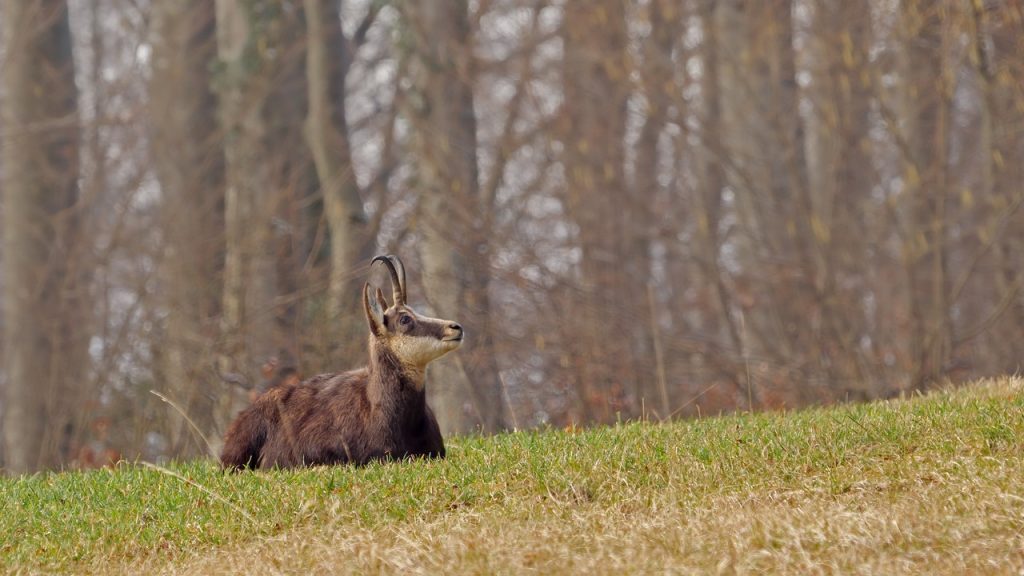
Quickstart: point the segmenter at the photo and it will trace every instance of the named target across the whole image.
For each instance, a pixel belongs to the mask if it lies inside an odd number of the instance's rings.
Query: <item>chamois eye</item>
[[[411,317],[407,315],[402,315],[404,316],[401,316],[399,321],[401,325],[406,326],[411,324],[412,323],[412,319]]]

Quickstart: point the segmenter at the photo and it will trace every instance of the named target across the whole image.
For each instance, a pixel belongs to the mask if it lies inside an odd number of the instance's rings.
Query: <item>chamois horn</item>
[[[397,306],[406,304],[405,282],[405,271],[404,266],[398,258],[392,255],[377,255],[371,262],[371,266],[378,261],[383,262],[388,269],[391,279],[393,294],[393,304]]]

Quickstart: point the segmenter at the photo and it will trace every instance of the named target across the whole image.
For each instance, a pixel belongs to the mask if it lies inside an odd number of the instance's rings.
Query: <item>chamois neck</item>
[[[372,404],[385,409],[398,403],[405,404],[417,404],[416,400],[424,398],[425,368],[417,368],[404,365],[392,351],[371,336],[369,345],[370,357],[368,368],[369,375],[368,388],[369,399]]]

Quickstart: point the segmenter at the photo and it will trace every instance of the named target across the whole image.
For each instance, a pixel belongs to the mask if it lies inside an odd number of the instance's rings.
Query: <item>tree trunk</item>
[[[644,285],[651,286],[651,245],[657,226],[656,212],[660,187],[658,177],[663,171],[661,137],[667,122],[675,88],[674,77],[675,63],[673,59],[681,18],[681,8],[677,0],[653,0],[648,7],[648,18],[651,28],[650,36],[644,46],[644,57],[640,74],[647,106],[636,149],[632,193],[625,205],[627,214],[626,231],[628,242],[625,248],[627,258],[623,265],[636,291]],[[658,310],[657,299],[639,299],[635,293],[622,304],[628,303],[635,318],[650,318],[650,322],[631,322],[632,333],[628,339],[631,343],[631,351],[637,370],[633,385],[634,400],[649,409],[657,406],[658,415],[664,417],[672,411],[664,380],[658,373],[664,362],[654,357],[655,339],[658,328],[655,324],[665,315]]]
[[[722,144],[717,160],[725,165],[725,184],[734,194],[734,209],[739,222],[737,238],[733,242],[733,251],[742,263],[732,285],[742,309],[737,311],[744,366],[740,391],[747,403],[758,404],[761,384],[753,382],[748,360],[751,354],[766,356],[782,367],[802,366],[814,348],[815,296],[809,285],[815,274],[813,251],[807,248],[807,223],[814,214],[808,195],[803,122],[800,116],[793,47],[792,1],[749,2],[730,0],[718,3],[715,9],[718,40]]]
[[[565,128],[563,160],[566,178],[568,212],[578,229],[578,242],[581,252],[580,272],[582,288],[581,305],[570,314],[579,336],[577,355],[580,359],[578,374],[582,414],[586,420],[613,421],[618,413],[634,414],[638,403],[631,396],[637,374],[629,348],[622,345],[622,332],[631,333],[633,322],[648,315],[633,316],[629,302],[646,304],[645,289],[630,278],[624,264],[630,256],[626,254],[627,234],[626,212],[621,208],[627,197],[624,169],[625,157],[626,104],[629,94],[626,17],[624,4],[606,0],[593,3],[571,2],[566,4],[563,27],[565,52],[563,73]]]
[[[307,145],[303,127],[309,116],[309,91],[307,59],[309,38],[306,27],[308,19],[302,2],[285,2],[262,0],[261,13],[253,21],[258,28],[263,47],[259,80],[267,97],[260,111],[265,132],[262,153],[268,171],[271,223],[270,248],[274,264],[276,289],[272,311],[274,330],[272,346],[282,362],[294,364],[302,360],[299,344],[310,331],[318,318],[307,315],[301,304],[309,301],[299,295],[309,290],[308,264],[311,260],[313,229],[320,223],[324,203],[315,201],[321,190],[314,160]],[[349,301],[358,300],[349,295]],[[325,26],[330,22],[317,22]]]
[[[341,0],[304,0],[308,38],[306,68],[309,104],[305,127],[305,139],[314,160],[324,200],[326,217],[330,232],[330,266],[326,311],[331,327],[328,336],[337,344],[353,343],[362,349],[365,326],[358,297],[359,278],[352,272],[368,258],[363,248],[366,244],[367,220],[353,166],[345,107],[346,81],[351,58],[340,20]],[[348,350],[346,355],[354,355],[354,350]]]
[[[733,303],[726,281],[726,273],[719,264],[722,240],[719,231],[722,209],[722,196],[726,181],[724,141],[722,81],[720,77],[720,61],[727,56],[720,54],[719,40],[720,32],[716,11],[720,9],[720,3],[713,1],[702,1],[700,14],[703,28],[702,56],[703,68],[701,93],[704,106],[701,127],[702,146],[700,163],[701,185],[695,196],[695,218],[697,222],[696,260],[712,295],[713,308],[701,310],[706,315],[701,327],[726,342],[726,348],[734,352],[733,360],[743,351],[742,331],[733,317]],[[743,381],[744,373],[740,362],[728,361],[722,363],[724,376],[737,383]]]
[[[910,285],[909,293],[912,328],[910,337],[913,366],[912,385],[919,389],[941,377],[949,364],[952,338],[949,311],[947,276],[946,211],[949,119],[952,93],[951,79],[944,69],[947,46],[943,28],[947,7],[945,3],[908,0],[901,5],[903,30],[908,35],[906,45],[906,107],[908,152],[906,178],[909,215],[907,262]]]
[[[501,384],[494,352],[489,307],[490,248],[488,239],[491,206],[482,198],[478,178],[476,124],[473,96],[473,55],[467,2],[433,1],[403,3],[404,22],[410,38],[410,71],[413,86],[407,113],[413,125],[413,148],[417,159],[423,239],[421,252],[424,283],[435,314],[457,320],[467,327],[469,337],[467,349],[432,366],[431,402],[437,411],[440,424],[447,431],[464,432],[477,425],[488,433],[503,427]]]
[[[214,319],[219,312],[222,287],[218,281],[223,250],[223,154],[219,146],[216,118],[216,102],[212,89],[210,68],[216,54],[214,5],[201,0],[172,0],[153,4],[152,26],[154,31],[150,106],[153,158],[164,201],[161,208],[165,241],[162,281],[164,304],[169,312],[162,354],[164,390],[208,436],[213,433],[213,395],[209,391],[213,365]],[[168,429],[171,453],[181,456],[203,454],[207,449],[181,416],[171,409]]]
[[[226,164],[225,213],[225,248],[222,326],[224,348],[219,361],[219,369],[226,380],[240,380],[253,385],[256,380],[256,368],[277,353],[273,301],[278,291],[276,267],[272,244],[272,223],[275,201],[265,143],[268,129],[263,109],[273,80],[266,70],[267,50],[266,29],[258,19],[268,17],[252,3],[239,0],[218,0],[216,4],[218,54],[220,62],[220,114],[224,140]],[[216,415],[218,429],[223,430],[246,401],[246,392],[237,386],[224,385]]]
[[[983,2],[973,2],[977,63],[983,98],[981,105],[981,140],[980,153],[983,175],[978,208],[981,222],[979,242],[991,241],[994,262],[992,284],[995,301],[991,313],[998,322],[974,319],[979,329],[986,329],[991,324],[995,325],[986,347],[994,350],[1000,372],[1020,371],[1020,360],[1015,352],[1022,348],[1024,336],[1024,227],[1015,224],[1024,210],[1024,190],[1020,184],[1024,179],[1024,136],[1018,128],[1024,124],[1024,95],[1019,88],[1019,79],[1024,70],[1024,4],[1008,2],[996,8],[987,10]]]
[[[78,235],[79,126],[72,43],[66,2],[54,0],[8,0],[4,3],[5,49],[3,116],[4,214],[3,237],[7,286],[4,294],[7,385],[3,435],[7,470],[15,474],[56,467],[66,462],[68,443],[80,434],[77,415],[83,399],[86,329],[82,242]]]
[[[877,383],[866,370],[859,345],[865,330],[863,307],[870,277],[863,271],[872,229],[867,211],[877,178],[871,154],[870,117],[873,78],[868,63],[871,38],[871,13],[869,3],[861,1],[821,0],[815,8],[817,32],[814,69],[821,72],[814,80],[815,89],[812,94],[815,108],[812,151],[816,154],[812,161],[815,217],[818,232],[815,238],[821,254],[817,284],[821,297],[823,324],[822,345],[830,381],[850,383],[843,387],[863,399],[878,394]]]

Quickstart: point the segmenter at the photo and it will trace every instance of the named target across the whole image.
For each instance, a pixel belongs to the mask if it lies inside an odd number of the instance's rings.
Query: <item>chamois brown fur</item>
[[[405,304],[405,273],[397,257],[377,256],[373,261],[385,262],[391,274],[395,302],[389,308],[379,288],[372,297],[367,283],[363,291],[364,308],[369,325],[369,363],[365,368],[339,373],[321,374],[294,386],[273,387],[262,395],[238,416],[228,429],[221,458],[222,465],[228,469],[290,467],[346,463],[363,464],[375,460],[415,457],[445,457],[445,447],[436,419],[425,400],[425,364],[460,346],[464,334],[460,325],[450,321],[420,316]]]

